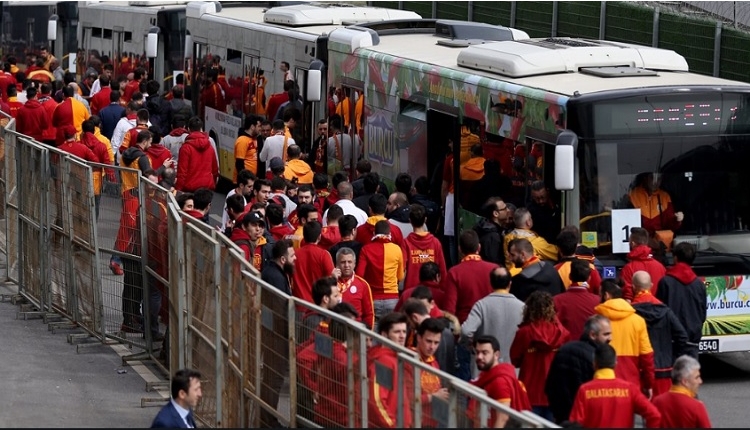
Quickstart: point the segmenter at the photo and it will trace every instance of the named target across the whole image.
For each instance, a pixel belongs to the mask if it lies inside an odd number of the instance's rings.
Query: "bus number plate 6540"
[[[710,353],[719,352],[719,339],[711,339],[709,340],[701,340],[699,343],[699,352],[708,352]]]

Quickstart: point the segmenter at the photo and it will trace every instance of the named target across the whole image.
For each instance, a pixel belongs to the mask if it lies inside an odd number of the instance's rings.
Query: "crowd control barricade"
[[[2,182],[4,194],[3,198],[5,219],[4,230],[6,241],[2,245],[7,257],[7,263],[6,280],[20,285],[19,268],[19,248],[18,199],[17,156],[17,141],[18,135],[15,131],[16,121],[11,118],[3,128],[2,138],[3,170]],[[2,113],[3,120],[7,120],[8,116]]]
[[[4,160],[5,156],[5,138],[3,133],[0,133],[0,219],[5,219],[5,201],[6,195],[5,164]],[[15,122],[10,116],[0,111],[0,129],[4,129],[8,127],[12,120],[14,121],[12,127],[15,127]],[[0,246],[0,250],[5,251],[6,244],[2,243]]]

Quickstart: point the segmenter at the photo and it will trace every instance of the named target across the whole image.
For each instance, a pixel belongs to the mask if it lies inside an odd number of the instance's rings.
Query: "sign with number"
[[[635,227],[641,227],[641,213],[640,209],[617,209],[611,211],[612,233],[612,253],[626,253],[630,252],[629,239],[630,230]]]
[[[701,340],[699,343],[699,351],[702,353],[711,353],[720,352],[719,341],[718,339],[708,339],[706,340]]]

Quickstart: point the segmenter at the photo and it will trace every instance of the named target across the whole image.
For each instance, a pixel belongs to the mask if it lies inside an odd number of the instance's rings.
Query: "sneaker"
[[[114,275],[120,276],[124,274],[124,272],[121,266],[121,265],[114,261],[110,261],[109,267]]]

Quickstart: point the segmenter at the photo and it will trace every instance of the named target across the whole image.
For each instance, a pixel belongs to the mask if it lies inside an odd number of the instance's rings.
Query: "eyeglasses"
[[[507,210],[508,208],[509,207],[505,206],[501,208],[496,208],[497,211],[502,212]]]

